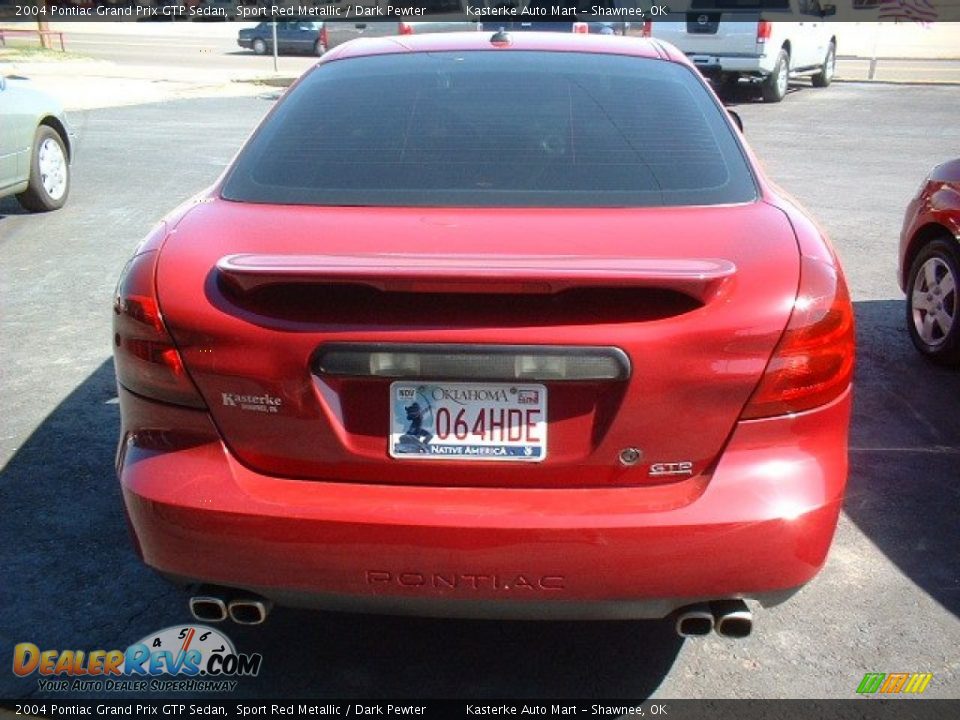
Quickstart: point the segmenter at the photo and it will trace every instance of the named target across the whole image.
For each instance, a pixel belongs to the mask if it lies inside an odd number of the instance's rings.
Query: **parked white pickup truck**
[[[824,18],[835,13],[836,7],[811,0],[692,0],[683,20],[656,21],[652,25],[652,35],[673,44],[687,55],[704,74],[718,81],[722,90],[730,90],[742,78],[759,83],[764,101],[779,102],[786,95],[790,78],[808,75],[815,87],[826,87],[831,83],[834,73],[837,44],[833,24],[824,22]]]

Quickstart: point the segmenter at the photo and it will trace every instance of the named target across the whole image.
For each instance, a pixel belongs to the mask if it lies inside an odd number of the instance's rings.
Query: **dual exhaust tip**
[[[212,594],[210,595],[198,595],[190,597],[189,602],[190,613],[195,620],[203,622],[222,622],[228,618],[239,625],[258,625],[264,623],[272,608],[272,602],[263,598],[247,597],[239,597],[228,600]]]
[[[687,606],[678,611],[675,626],[677,634],[682,637],[705,636],[715,631],[720,636],[735,639],[747,638],[751,633],[753,625],[752,613],[743,600],[731,599]],[[240,625],[258,625],[265,622],[274,604],[267,599],[255,597],[239,597],[228,600],[213,594],[191,596],[189,600],[190,613],[195,620],[202,622],[222,622],[228,618]]]
[[[678,612],[675,626],[677,634],[682,637],[704,636],[714,631],[720,636],[735,639],[747,638],[751,633],[753,624],[752,613],[744,601],[739,599],[730,599],[692,605],[682,608]]]

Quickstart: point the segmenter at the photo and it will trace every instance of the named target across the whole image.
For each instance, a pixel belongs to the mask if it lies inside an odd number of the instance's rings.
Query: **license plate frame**
[[[545,385],[537,383],[434,381],[396,381],[390,384],[388,450],[390,457],[399,460],[433,460],[523,462],[542,462],[547,457],[548,391]]]

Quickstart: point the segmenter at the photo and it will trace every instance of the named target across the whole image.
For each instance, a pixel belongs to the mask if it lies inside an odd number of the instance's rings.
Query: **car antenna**
[[[498,45],[506,45],[510,44],[511,40],[510,36],[504,28],[500,26],[500,29],[491,36],[490,40],[491,44]]]

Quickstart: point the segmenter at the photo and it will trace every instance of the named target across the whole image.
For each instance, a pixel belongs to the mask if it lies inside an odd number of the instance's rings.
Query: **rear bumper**
[[[792,417],[739,423],[714,473],[658,487],[560,490],[381,486],[283,479],[258,474],[239,464],[220,440],[206,413],[147,402],[120,388],[124,430],[117,462],[124,500],[139,551],[147,564],[174,579],[247,589],[288,605],[431,615],[534,618],[661,617],[684,604],[703,599],[746,597],[773,604],[812,578],[821,567],[834,534],[847,474],[847,431],[850,409],[849,392],[831,405]]]
[[[706,75],[718,75],[728,73],[734,73],[759,77],[764,77],[773,72],[777,58],[758,54],[722,54],[700,53],[687,53],[688,57],[700,71]]]

